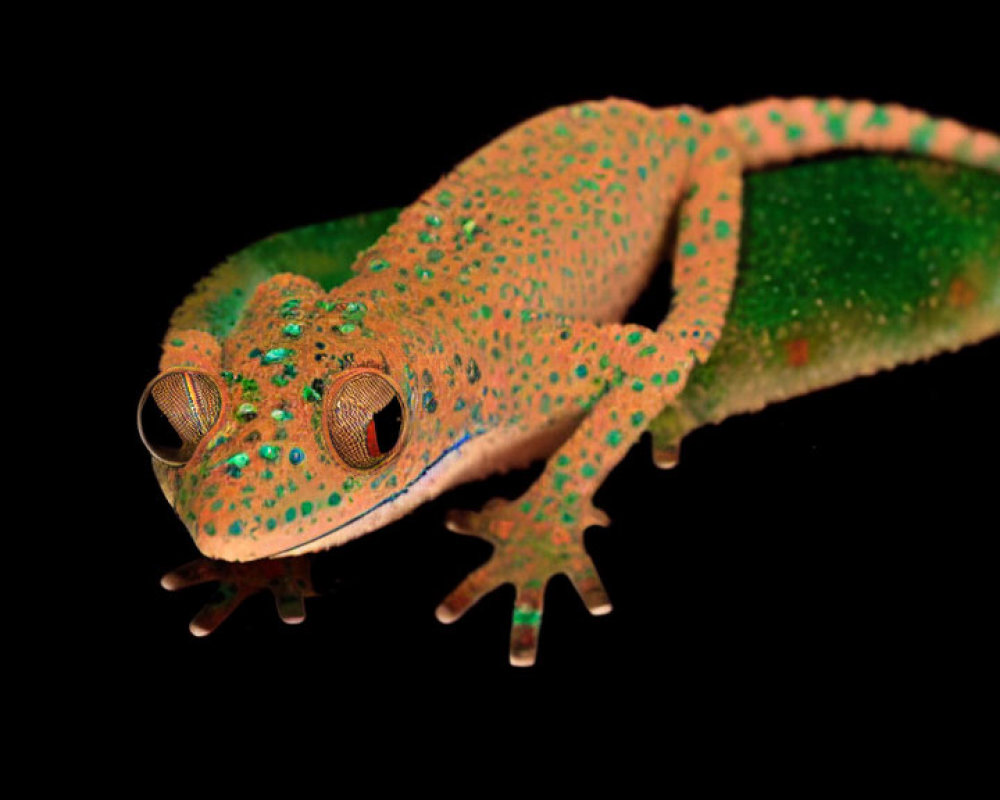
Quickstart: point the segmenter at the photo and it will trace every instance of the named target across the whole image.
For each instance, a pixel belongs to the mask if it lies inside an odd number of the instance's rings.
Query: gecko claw
[[[474,519],[475,515],[474,512],[463,510],[454,509],[447,512],[445,520],[445,526],[450,532],[462,535],[471,535],[475,528]]]
[[[680,442],[661,443],[654,440],[654,446],[652,455],[653,461],[655,466],[661,469],[672,469],[678,465],[680,457]]]

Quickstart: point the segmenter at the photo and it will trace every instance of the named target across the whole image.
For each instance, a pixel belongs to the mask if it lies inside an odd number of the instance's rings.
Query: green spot
[[[676,370],[672,370],[667,373],[666,380],[668,385],[676,383],[680,378],[680,373]]]
[[[589,373],[585,364],[579,364],[575,369],[575,373],[578,377],[583,378]]]
[[[440,261],[444,257],[444,253],[438,249],[431,249],[427,255],[427,259],[433,263]]]
[[[589,463],[585,463],[581,468],[581,473],[583,477],[589,478],[593,477],[597,473],[596,469],[593,465]]]
[[[634,345],[641,341],[642,333],[637,331],[629,333],[626,339],[629,345]]]
[[[641,391],[644,389],[644,385],[641,380],[635,379],[632,384],[632,389],[635,391]]]
[[[731,227],[729,223],[723,220],[718,220],[715,225],[715,234],[718,239],[727,239],[731,233]]]
[[[240,452],[227,459],[226,464],[233,467],[240,469],[244,468],[250,464],[250,457],[244,452]]]
[[[388,262],[383,259],[375,259],[369,263],[369,269],[374,272],[382,271],[386,269],[390,266],[389,262]]]
[[[436,215],[430,214],[425,219],[426,224],[433,227],[439,227],[443,224],[441,218]]]
[[[280,453],[280,448],[272,445],[262,445],[259,450],[259,455],[264,458],[270,461],[278,460]]]
[[[361,302],[349,302],[344,308],[342,312],[342,318],[353,321],[359,321],[364,317],[367,312],[367,308],[365,304]]]
[[[634,427],[638,427],[644,422],[645,416],[643,412],[637,411],[631,415],[631,423]]]
[[[839,114],[830,114],[827,119],[825,126],[826,130],[835,142],[843,142],[846,138],[846,113]]]
[[[300,337],[302,333],[302,326],[296,323],[291,323],[282,328],[282,333],[287,336],[294,338]]]
[[[297,513],[295,507],[289,507],[285,513],[285,518],[287,522],[292,522],[295,518]]]
[[[921,153],[926,153],[929,149],[933,141],[936,131],[936,125],[933,121],[928,120],[914,129],[911,134],[910,141],[911,148],[914,152]]]
[[[623,438],[621,431],[616,429],[612,431],[607,435],[606,440],[608,444],[612,446],[616,446],[620,444]]]
[[[176,347],[180,347],[184,345],[184,340],[180,339],[172,339],[170,343],[172,346]]]
[[[789,141],[797,141],[804,135],[804,129],[798,125],[788,125],[786,129],[786,139]]]
[[[439,204],[445,207],[449,207],[454,200],[454,196],[449,190],[445,190],[438,193],[437,200]]]
[[[312,513],[313,505],[310,501],[306,501],[301,504],[301,512],[302,516],[306,516]]]
[[[242,532],[243,526],[241,521],[234,521],[229,527],[228,531],[230,535],[240,535]]]
[[[513,625],[540,626],[542,615],[540,611],[528,607],[515,609],[513,616]]]
[[[874,127],[884,128],[889,126],[890,122],[890,118],[885,108],[881,106],[877,106],[867,121],[864,126],[865,128]]]
[[[328,504],[331,506],[336,506],[340,504],[342,498],[340,494],[336,492],[334,492],[329,495],[328,500]]]
[[[681,251],[682,255],[687,256],[693,256],[697,254],[698,250],[696,245],[691,242],[687,242],[681,247]]]
[[[276,363],[280,361],[291,354],[294,351],[284,348],[276,348],[269,351],[262,356],[261,363],[265,365]]]
[[[302,395],[303,399],[307,402],[317,402],[321,400],[321,395],[313,389],[313,388],[309,383],[303,386]]]

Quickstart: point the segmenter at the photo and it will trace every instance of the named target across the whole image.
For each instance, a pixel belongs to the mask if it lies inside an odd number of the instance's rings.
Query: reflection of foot
[[[266,589],[274,595],[279,616],[286,624],[299,624],[305,619],[304,598],[317,596],[310,578],[310,564],[307,556],[294,558],[268,559],[242,563],[213,560],[203,558],[197,559],[163,576],[160,585],[171,591],[216,580],[220,584],[217,591],[190,623],[189,630],[196,636],[206,636],[212,632],[248,597]]]
[[[446,624],[456,620],[482,597],[505,583],[514,583],[516,595],[511,634],[510,663],[516,666],[531,666],[536,659],[545,587],[550,578],[558,574],[566,574],[576,588],[588,609],[595,615],[610,613],[611,604],[594,566],[583,545],[583,532],[592,525],[607,526],[610,522],[606,515],[587,501],[576,505],[577,514],[545,512],[534,508],[530,492],[517,501],[494,500],[487,503],[482,512],[454,511],[448,515],[447,526],[452,532],[476,536],[492,543],[495,549],[489,561],[466,578],[437,608],[437,618]]]

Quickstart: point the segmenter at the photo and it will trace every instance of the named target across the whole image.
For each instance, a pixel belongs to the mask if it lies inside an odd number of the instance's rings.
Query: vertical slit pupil
[[[371,455],[387,454],[394,448],[399,439],[402,423],[402,409],[397,397],[393,397],[386,406],[374,414],[372,421],[378,450],[378,454],[372,453]]]

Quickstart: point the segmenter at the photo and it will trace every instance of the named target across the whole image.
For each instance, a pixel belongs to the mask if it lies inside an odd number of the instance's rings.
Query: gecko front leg
[[[587,415],[567,441],[550,457],[542,474],[523,496],[512,501],[494,499],[480,512],[452,512],[447,523],[452,530],[486,539],[496,548],[489,562],[468,576],[440,605],[436,614],[442,622],[454,621],[483,596],[506,582],[515,584],[516,592],[510,647],[510,662],[521,667],[535,663],[546,583],[553,575],[567,574],[591,613],[602,614],[611,610],[610,601],[583,543],[584,532],[589,526],[609,524],[608,517],[591,503],[594,493],[659,411],[674,400],[695,360],[689,344],[669,332],[655,332],[637,325],[598,325],[574,322],[542,343],[568,366],[559,377],[572,399]]]

